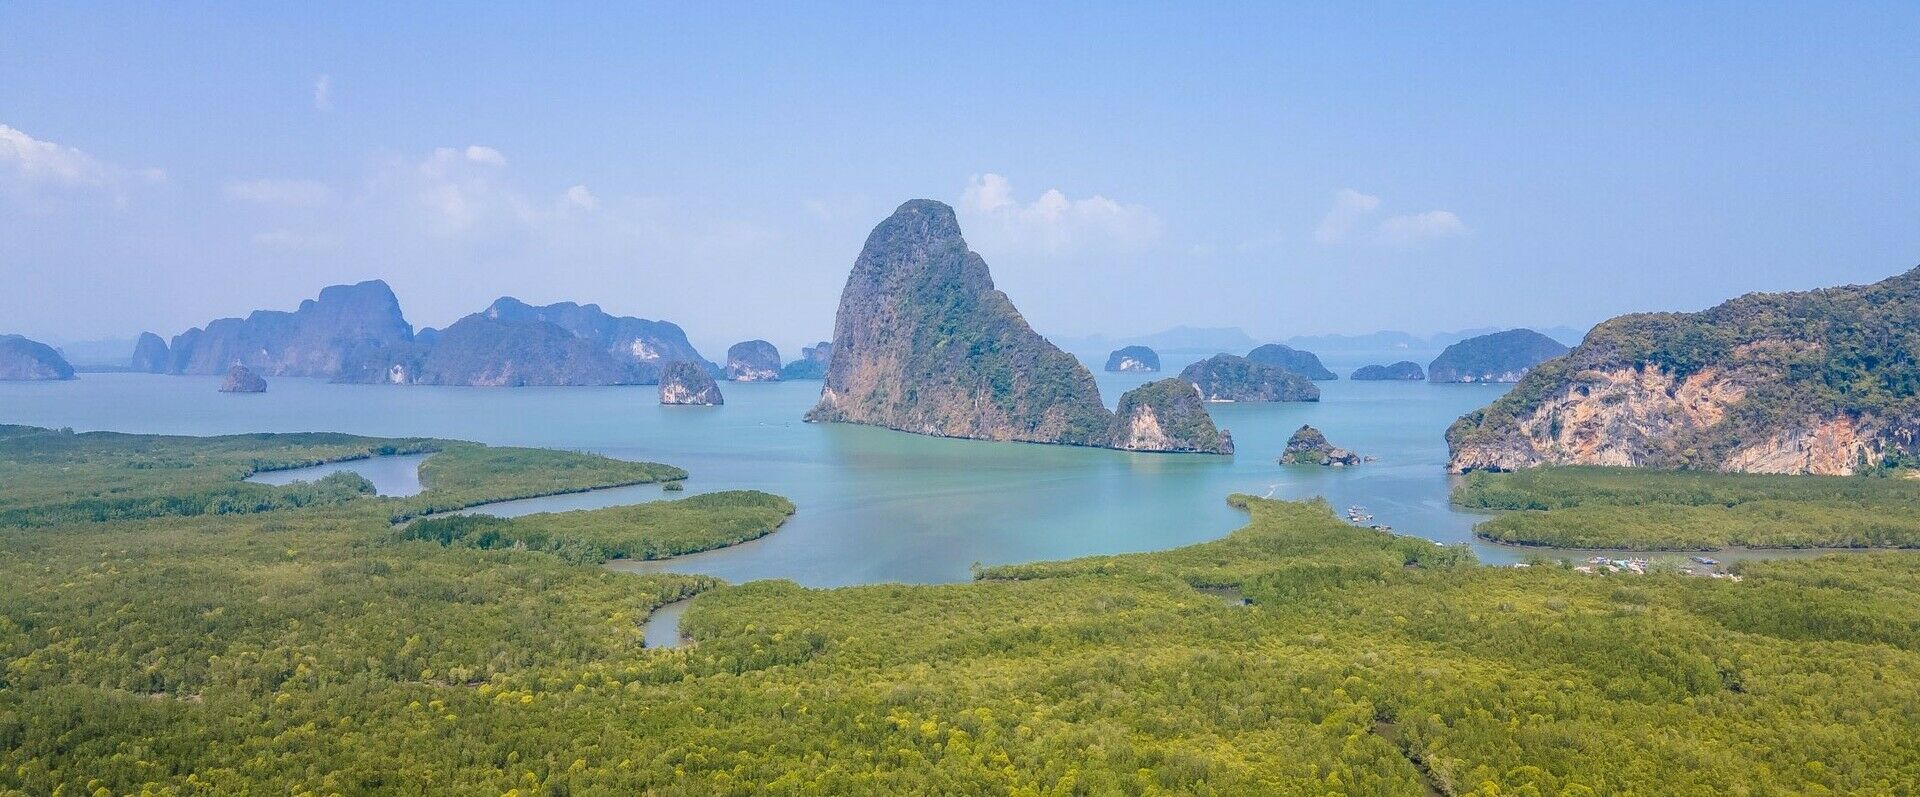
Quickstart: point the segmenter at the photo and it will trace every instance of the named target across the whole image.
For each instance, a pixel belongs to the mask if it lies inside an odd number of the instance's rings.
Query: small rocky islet
[[[1371,461],[1372,457],[1365,457],[1347,449],[1332,445],[1321,431],[1310,425],[1303,425],[1290,437],[1278,462],[1284,465],[1316,465],[1328,467],[1345,467],[1359,464],[1365,461]]]
[[[779,381],[782,377],[782,363],[777,347],[768,341],[756,339],[737,343],[728,349],[725,370],[726,378],[731,381],[748,382]]]
[[[688,360],[680,360],[668,364],[663,371],[659,381],[659,403],[663,405],[715,406],[724,405],[724,399],[715,378],[702,363]]]
[[[1356,381],[1423,381],[1427,378],[1425,371],[1418,363],[1404,360],[1387,365],[1371,364],[1357,369],[1350,375],[1350,379]]]
[[[1107,372],[1130,373],[1154,373],[1162,369],[1159,355],[1150,347],[1139,345],[1132,345],[1113,350],[1107,359],[1104,368]]]
[[[236,363],[230,366],[218,390],[223,393],[264,393],[267,389],[267,383],[265,379],[244,365]]]

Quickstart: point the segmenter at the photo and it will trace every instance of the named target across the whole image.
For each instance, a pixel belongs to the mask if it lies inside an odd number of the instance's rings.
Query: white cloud
[[[155,168],[131,170],[98,159],[76,148],[38,139],[16,128],[0,123],[0,195],[9,195],[21,200],[66,198],[73,199],[108,197],[116,205],[125,204],[127,189],[138,184],[157,184],[167,181],[166,171]]]
[[[1121,203],[1100,195],[1073,200],[1057,189],[1049,189],[1031,202],[1021,203],[1015,196],[1009,181],[997,173],[972,176],[961,198],[959,212],[966,215],[969,232],[979,231],[978,237],[992,245],[1055,254],[1090,248],[1137,248],[1158,240],[1163,226],[1158,216],[1145,206]]]
[[[301,179],[257,179],[229,182],[224,188],[226,195],[233,199],[265,205],[310,206],[321,204],[330,198],[331,190],[327,185],[318,181]]]
[[[465,156],[469,161],[496,166],[504,166],[506,161],[502,153],[498,150],[491,147],[476,145],[469,145],[465,151]]]
[[[327,74],[320,74],[316,80],[313,89],[312,98],[315,109],[322,112],[330,112],[333,108],[331,76]]]
[[[1344,187],[1336,192],[1333,206],[1315,230],[1315,240],[1323,244],[1335,244],[1350,240],[1361,240],[1401,246],[1466,235],[1469,230],[1456,214],[1445,209],[1392,216],[1370,226],[1367,221],[1380,209],[1381,198]]]
[[[0,123],[0,165],[6,178],[23,184],[69,188],[102,187],[112,182],[116,169],[74,148],[36,139],[20,130]]]
[[[1405,245],[1424,241],[1462,236],[1469,231],[1455,213],[1443,210],[1433,210],[1425,212],[1392,217],[1381,222],[1377,232],[1382,241]]]
[[[1336,192],[1333,207],[1321,221],[1314,234],[1315,240],[1324,244],[1336,243],[1346,239],[1364,220],[1378,209],[1381,199],[1377,196],[1365,194],[1350,188],[1343,188]]]
[[[578,207],[589,211],[598,209],[601,201],[584,185],[575,185],[568,189],[564,195],[566,201]]]

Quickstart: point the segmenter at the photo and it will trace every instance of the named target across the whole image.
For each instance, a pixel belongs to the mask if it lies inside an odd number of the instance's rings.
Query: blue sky
[[[536,302],[570,299],[682,324],[704,349],[761,336],[788,348],[829,334],[838,291],[868,229],[902,200],[927,196],[956,205],[970,241],[1032,323],[1048,335],[1133,334],[1180,324],[1241,326],[1261,339],[1311,333],[1589,323],[1624,311],[1698,308],[1738,293],[1874,280],[1920,264],[1920,13],[1916,4],[1057,5],[622,7],[554,10],[345,4],[286,9],[263,5],[0,3],[0,330],[65,340],[167,333],[258,307],[288,308],[327,284],[381,276],[391,282],[415,325],[443,325],[505,293]]]

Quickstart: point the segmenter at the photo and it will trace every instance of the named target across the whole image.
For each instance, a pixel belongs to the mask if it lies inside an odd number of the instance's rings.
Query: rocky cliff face
[[[1428,367],[1428,378],[1435,382],[1517,382],[1539,363],[1567,354],[1569,348],[1554,339],[1528,329],[1514,329],[1470,338],[1448,346]]]
[[[140,373],[166,373],[170,363],[170,356],[167,343],[157,335],[151,332],[143,332],[137,340],[130,362],[130,370]]]
[[[266,381],[247,367],[239,364],[231,365],[218,391],[228,393],[261,393],[266,391],[267,387]]]
[[[807,416],[808,420],[859,423],[940,436],[1104,446],[1110,441],[1112,418],[1101,403],[1090,372],[1030,328],[1004,293],[995,289],[985,261],[967,247],[951,207],[929,199],[905,203],[872,231],[849,276],[836,317],[833,357],[819,403]]]
[[[1350,376],[1351,380],[1362,381],[1399,380],[1417,381],[1426,379],[1426,374],[1419,364],[1409,361],[1401,361],[1388,365],[1368,365],[1354,371]]]
[[[1161,366],[1159,357],[1153,349],[1145,346],[1134,345],[1124,347],[1111,352],[1103,370],[1110,372],[1138,372],[1145,373],[1158,372]]]
[[[73,368],[55,349],[42,343],[17,335],[0,335],[0,381],[37,381],[74,379],[75,375]]]
[[[744,382],[777,381],[781,378],[781,359],[777,348],[771,343],[764,340],[752,340],[738,343],[728,349],[725,373],[728,380]]]
[[[170,348],[169,372],[179,374],[221,374],[236,362],[265,375],[334,377],[350,362],[366,356],[366,352],[406,346],[412,342],[412,328],[403,318],[396,298],[384,281],[374,280],[351,285],[338,285],[323,289],[317,299],[304,301],[294,312],[256,311],[246,318],[220,319],[175,337]]]
[[[716,406],[725,403],[716,381],[702,364],[691,361],[676,361],[667,366],[660,377],[659,400],[662,405],[687,405]]]
[[[1266,344],[1249,351],[1246,357],[1253,362],[1285,369],[1301,375],[1311,380],[1336,380],[1337,375],[1325,368],[1317,356],[1311,352],[1299,350],[1280,344]]]
[[[608,315],[597,306],[566,302],[534,307],[511,297],[501,297],[482,312],[466,316],[444,330],[424,330],[409,344],[364,351],[341,369],[334,379],[345,382],[479,386],[570,386],[656,383],[667,362],[688,361],[707,366],[679,327],[667,322]]]
[[[1342,467],[1360,464],[1364,460],[1360,455],[1346,449],[1332,445],[1321,431],[1310,425],[1303,425],[1289,439],[1282,455],[1278,460],[1280,464],[1307,464],[1331,467]]]
[[[1892,462],[1910,461],[1920,449],[1920,348],[1920,269],[1879,283],[1800,293],[1748,295],[1700,313],[1630,315],[1604,322],[1565,358],[1542,364],[1502,399],[1461,419],[1448,431],[1452,470],[1507,470],[1546,464],[1635,466],[1768,473],[1846,474]]]
[[[823,341],[811,346],[803,346],[801,358],[784,366],[781,371],[781,379],[786,380],[813,380],[824,379],[828,367],[831,362],[833,349],[831,342]]]
[[[1194,385],[1204,400],[1218,402],[1235,401],[1319,401],[1319,390],[1306,377],[1286,369],[1254,362],[1244,357],[1222,354],[1187,366],[1178,378]]]
[[[1229,432],[1217,429],[1197,391],[1191,383],[1176,378],[1154,381],[1123,394],[1116,410],[1111,446],[1124,450],[1232,454],[1235,448]]]

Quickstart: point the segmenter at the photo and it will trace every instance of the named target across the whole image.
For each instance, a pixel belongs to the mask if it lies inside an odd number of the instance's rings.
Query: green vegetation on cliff
[[[1568,346],[1532,330],[1521,328],[1473,337],[1448,346],[1427,368],[1428,379],[1435,382],[1517,382],[1534,367],[1568,352]]]
[[[1500,400],[1459,420],[1448,433],[1458,465],[1500,461],[1510,466],[1581,463],[1585,452],[1568,449],[1558,417],[1595,419],[1612,430],[1613,445],[1628,451],[1636,465],[1717,470],[1797,470],[1832,473],[1897,466],[1920,458],[1920,299],[1920,268],[1873,284],[1789,293],[1749,294],[1697,313],[1651,313],[1622,316],[1600,324],[1568,356],[1542,364]],[[1653,408],[1638,411],[1658,423],[1611,424],[1612,412],[1625,398]],[[1646,398],[1618,389],[1619,375],[1630,373],[1654,383]],[[1667,407],[1661,402],[1684,388],[1703,395],[1694,405]],[[1559,403],[1580,411],[1554,412]],[[1802,446],[1801,438],[1814,438],[1819,445]]]
[[[139,519],[0,532],[0,762],[0,794],[113,793],[805,794],[1640,794],[1906,793],[1920,789],[1920,555],[1897,553],[1744,564],[1742,583],[1657,575],[1623,579],[1548,568],[1479,568],[1466,550],[1348,526],[1325,505],[1236,498],[1250,522],[1225,539],[1170,551],[988,568],[971,584],[807,590],[783,581],[719,588],[709,577],[618,574],[542,552],[405,540],[388,526],[388,500],[369,498],[278,512]],[[681,626],[695,641],[682,649],[644,650],[641,621],[655,606],[698,592]],[[111,462],[75,460],[68,465],[88,484]]]
[[[1122,394],[1116,409],[1111,445],[1117,449],[1135,450],[1232,454],[1235,447],[1230,434],[1217,428],[1194,386],[1180,379],[1160,379]]]
[[[912,200],[873,229],[851,271],[837,313],[831,360],[819,405],[807,414],[808,420],[869,424],[918,433],[958,437],[1106,446],[1112,421],[1088,369],[1031,329],[1006,295],[995,288],[984,259],[967,248],[952,208],[932,200]]]
[[[1727,547],[1920,547],[1920,479],[1741,474],[1584,467],[1545,467],[1507,473],[1470,473],[1453,495],[1453,501],[1465,507],[1508,511],[1475,527],[1479,535],[1499,542],[1564,547],[1651,550],[1712,550]]]

